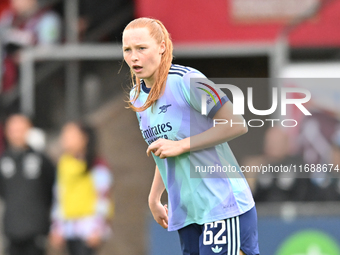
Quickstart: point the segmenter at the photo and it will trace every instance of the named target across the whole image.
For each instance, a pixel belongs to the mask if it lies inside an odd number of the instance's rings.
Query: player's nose
[[[138,61],[138,56],[136,51],[132,51],[131,60],[134,62]]]

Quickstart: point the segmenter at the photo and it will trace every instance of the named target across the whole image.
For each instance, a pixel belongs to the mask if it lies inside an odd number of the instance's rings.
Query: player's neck
[[[152,88],[152,87],[154,83],[152,82],[148,79],[143,79],[146,87],[148,88]]]
[[[156,80],[157,76],[158,78],[158,70],[156,70],[154,74],[147,78],[145,78],[143,79],[147,88],[153,88],[151,87],[155,84]]]

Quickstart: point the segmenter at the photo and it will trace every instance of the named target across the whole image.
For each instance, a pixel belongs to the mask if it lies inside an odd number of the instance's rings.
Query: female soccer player
[[[127,25],[123,33],[123,52],[125,61],[130,67],[134,85],[130,94],[130,107],[136,112],[141,132],[148,145],[147,155],[152,154],[156,163],[155,174],[149,197],[149,206],[156,221],[163,227],[171,231],[178,230],[183,254],[194,254],[207,255],[214,254],[237,255],[241,254],[252,255],[259,254],[257,235],[257,217],[251,192],[229,147],[227,142],[247,132],[247,127],[242,124],[244,120],[242,116],[232,114],[232,104],[224,93],[216,88],[203,74],[192,68],[172,64],[172,44],[169,33],[159,20],[147,18],[140,18],[134,20]],[[166,187],[168,193],[169,207],[161,205],[160,199]],[[214,125],[214,121],[220,119],[239,124],[229,125]],[[237,172],[225,171],[229,168]],[[201,98],[209,99],[203,101],[201,106]]]

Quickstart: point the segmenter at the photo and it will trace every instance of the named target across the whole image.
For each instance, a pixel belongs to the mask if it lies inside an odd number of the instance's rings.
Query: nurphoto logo
[[[299,109],[304,115],[312,115],[303,104],[307,103],[311,98],[311,93],[307,89],[292,87],[283,87],[279,88],[275,87],[272,88],[272,104],[270,108],[265,110],[261,110],[255,109],[253,102],[253,87],[247,87],[247,105],[250,112],[258,116],[266,116],[274,113],[280,104],[281,116],[287,116],[287,105],[293,105]],[[245,111],[245,97],[241,89],[234,85],[228,84],[215,84],[214,87],[221,89],[227,89],[232,93],[233,99],[233,115],[244,115]],[[198,87],[197,88],[206,92],[201,95],[201,115],[207,115],[207,106],[212,99],[216,105],[217,103],[214,97],[217,97],[222,105],[221,99],[219,95],[213,87],[203,82],[197,82],[200,84],[205,86],[210,89],[212,93],[206,89]],[[214,119],[214,126],[221,124],[228,124],[232,125],[241,124],[245,126],[247,125],[251,127],[262,127],[265,122],[261,119],[252,119],[242,122],[234,122],[223,119]],[[294,127],[298,125],[298,122],[294,119],[265,119],[265,121],[270,122],[273,128],[275,122],[280,122],[283,127]],[[300,98],[290,98],[286,95],[290,93],[298,93],[304,96]],[[210,98],[206,99],[208,95]]]

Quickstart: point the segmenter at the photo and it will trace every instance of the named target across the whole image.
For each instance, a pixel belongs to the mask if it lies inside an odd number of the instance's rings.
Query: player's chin
[[[144,69],[139,72],[134,72],[135,76],[139,79],[146,79],[150,78],[151,75],[149,71],[143,68]]]
[[[134,71],[135,76],[139,79],[144,79],[149,78],[147,76],[140,73],[135,73]]]

